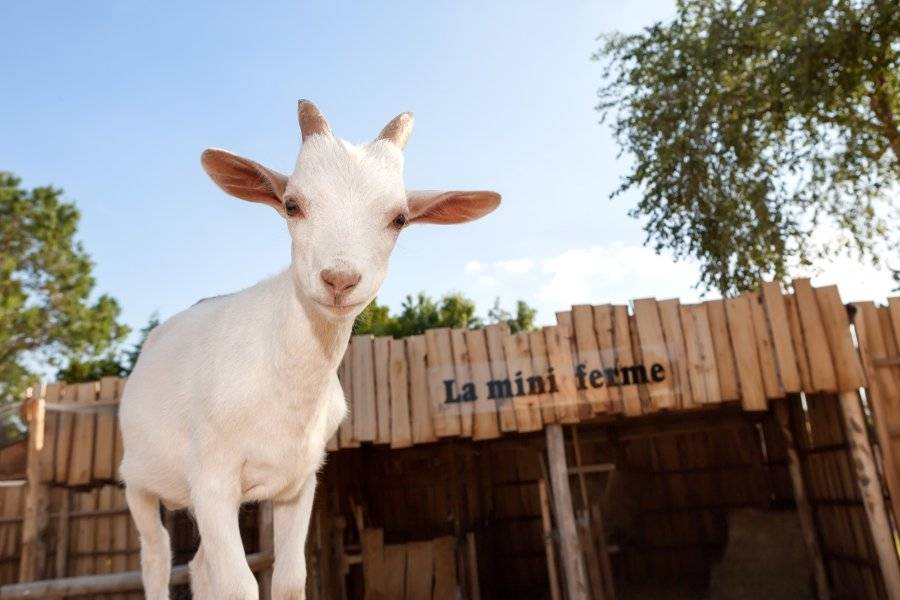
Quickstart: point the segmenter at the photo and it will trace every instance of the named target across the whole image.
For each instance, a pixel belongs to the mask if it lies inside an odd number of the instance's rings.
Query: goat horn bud
[[[405,112],[398,115],[387,124],[381,131],[375,140],[387,140],[397,145],[402,149],[406,144],[411,134],[414,122],[414,117],[412,112]]]
[[[325,135],[332,135],[327,121],[317,107],[311,102],[304,99],[298,100],[298,119],[301,131],[302,139],[304,142],[309,136],[318,134]]]

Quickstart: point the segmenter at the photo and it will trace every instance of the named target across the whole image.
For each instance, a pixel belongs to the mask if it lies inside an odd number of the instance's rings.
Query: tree
[[[103,356],[85,358],[76,356],[69,359],[67,365],[57,373],[57,380],[71,383],[95,381],[107,376],[120,377],[126,377],[133,371],[142,348],[150,332],[160,324],[159,314],[154,312],[149,319],[147,324],[140,330],[138,340],[131,349],[118,352],[111,350]]]
[[[408,295],[402,304],[400,314],[391,315],[388,307],[377,304],[377,299],[368,305],[360,315],[354,325],[354,333],[359,334],[388,335],[395,337],[402,337],[420,334],[429,329],[440,327],[475,329],[483,327],[484,323],[476,314],[476,308],[473,301],[460,293],[450,293],[443,296],[437,301],[428,296],[422,291],[415,297]],[[514,332],[532,329],[536,312],[523,301],[517,302],[517,312],[515,317],[499,308],[499,298],[489,313],[489,323],[507,321]]]
[[[20,400],[27,386],[38,380],[35,368],[42,364],[58,367],[63,357],[102,357],[128,334],[128,328],[118,322],[120,309],[116,300],[105,294],[93,298],[95,281],[91,273],[93,265],[82,244],[75,240],[80,214],[74,204],[61,200],[62,190],[49,187],[39,187],[28,191],[20,187],[20,180],[8,172],[0,172],[0,404]]]
[[[535,327],[536,310],[531,307],[524,301],[518,300],[516,304],[516,314],[514,315],[500,307],[500,299],[496,298],[493,308],[488,313],[488,318],[491,323],[495,323],[504,322],[508,324],[512,333],[516,333],[533,330]]]
[[[658,250],[669,249],[678,257],[693,256],[701,265],[701,285],[729,294],[753,287],[763,277],[785,278],[791,269],[843,252],[877,264],[879,252],[898,247],[896,194],[900,176],[900,4],[893,0],[767,2],[760,0],[679,0],[673,22],[656,24],[635,35],[608,35],[594,58],[606,62],[597,110],[612,120],[612,129],[623,151],[634,159],[614,197],[634,187],[644,194],[630,214],[643,220],[647,239]]]

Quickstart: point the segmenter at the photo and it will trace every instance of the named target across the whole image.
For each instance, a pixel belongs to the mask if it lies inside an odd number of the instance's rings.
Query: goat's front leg
[[[214,598],[234,600],[258,600],[259,590],[257,582],[246,560],[239,528],[238,513],[240,505],[240,494],[239,485],[231,485],[227,478],[217,479],[210,477],[195,483],[191,493],[193,506],[203,548],[202,567],[206,569],[205,575]]]
[[[313,472],[302,486],[297,496],[288,501],[273,502],[275,561],[273,569],[272,590],[272,600],[303,600],[306,596],[305,590],[307,573],[305,551],[306,541],[313,504],[317,476]]]

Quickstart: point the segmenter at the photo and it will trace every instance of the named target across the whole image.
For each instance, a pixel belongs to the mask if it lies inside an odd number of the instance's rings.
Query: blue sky
[[[640,224],[626,215],[637,196],[608,199],[627,165],[593,107],[602,67],[588,60],[602,31],[632,31],[673,14],[671,1],[334,3],[138,2],[16,2],[4,7],[5,29],[0,51],[6,84],[0,94],[0,167],[22,177],[26,186],[51,184],[62,187],[83,213],[80,237],[95,260],[98,288],[121,300],[124,320],[137,329],[155,309],[166,317],[204,297],[241,289],[282,268],[289,261],[289,240],[283,223],[272,210],[228,198],[207,179],[198,161],[204,147],[223,147],[288,172],[300,146],[295,114],[297,98],[310,98],[323,110],[337,134],[352,141],[369,140],[395,113],[414,110],[417,125],[406,151],[408,187],[496,189],[505,197],[498,212],[467,226],[411,228],[401,236],[380,300],[397,309],[404,295],[422,290],[436,296],[457,289],[474,298],[484,313],[498,296],[509,307],[519,297],[539,308],[539,321],[552,322],[554,311],[574,303],[620,301],[645,296],[697,298],[695,265],[674,262],[645,248]],[[829,267],[816,283],[840,282],[845,299],[884,297],[890,286],[888,274],[844,263]]]

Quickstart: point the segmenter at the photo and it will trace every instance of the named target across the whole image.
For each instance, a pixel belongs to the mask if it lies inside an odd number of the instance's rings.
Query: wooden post
[[[872,538],[888,597],[893,598],[900,598],[900,571],[891,526],[887,518],[880,478],[876,469],[867,429],[857,391],[839,393],[839,399],[856,475],[856,480],[867,516]]]
[[[589,600],[586,576],[573,508],[566,461],[563,431],[559,424],[551,424],[546,427],[546,437],[550,478],[553,495],[553,504],[560,541],[560,551],[565,582],[569,600]]]
[[[258,530],[259,552],[265,554],[271,555],[274,549],[273,509],[272,500],[259,502],[258,509]],[[272,569],[270,567],[260,572],[260,600],[269,600],[271,596]]]
[[[789,473],[791,479],[797,512],[802,534],[813,570],[818,600],[828,600],[830,594],[827,576],[818,539],[815,528],[815,524],[808,498],[793,434],[790,425],[790,415],[786,404],[787,400],[778,400],[774,403],[774,411],[784,439]]]
[[[44,403],[42,399],[29,397],[26,401],[26,417],[29,424],[29,431],[26,464],[26,491],[22,530],[22,545],[19,569],[19,582],[31,582],[42,577],[45,558],[44,534],[47,524],[47,509],[48,497],[47,486],[42,482],[39,452],[43,446]]]
[[[561,596],[559,586],[559,579],[553,537],[551,514],[551,509],[545,480],[542,479],[538,481],[540,501],[542,514],[542,523],[546,557],[548,569],[548,577],[551,596],[551,600],[560,600]]]

